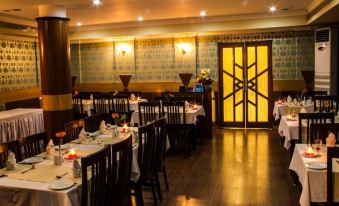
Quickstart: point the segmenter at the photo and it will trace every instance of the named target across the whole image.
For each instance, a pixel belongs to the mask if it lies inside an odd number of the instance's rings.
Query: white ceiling
[[[104,0],[103,5],[98,8],[91,5],[91,0],[1,0],[0,9],[0,15],[4,21],[13,21],[10,23],[23,23],[30,26],[35,25],[35,19],[38,15],[38,5],[47,4],[55,4],[64,6],[67,10],[67,15],[71,20],[70,25],[74,26],[78,20],[84,25],[92,25],[131,22],[135,22],[138,15],[144,16],[145,21],[152,20],[172,20],[184,19],[190,17],[198,17],[200,10],[206,10],[208,15],[207,19],[216,16],[238,16],[242,18],[253,18],[253,15],[267,15],[269,6],[275,5],[278,9],[278,13],[297,12],[297,11],[307,13],[307,10],[314,0]],[[3,10],[10,10],[12,9],[21,9],[21,11],[4,12]]]

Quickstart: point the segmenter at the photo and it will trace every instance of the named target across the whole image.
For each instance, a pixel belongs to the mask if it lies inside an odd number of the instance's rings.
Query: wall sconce
[[[178,44],[178,48],[179,52],[181,52],[182,55],[184,55],[190,52],[192,49],[191,45],[187,43],[180,43],[182,44]]]
[[[123,55],[121,56],[124,56],[132,50],[130,45],[121,43],[117,45],[117,52],[119,52]]]

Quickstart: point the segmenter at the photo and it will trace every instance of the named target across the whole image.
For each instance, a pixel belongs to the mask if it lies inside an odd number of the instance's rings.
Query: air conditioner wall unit
[[[331,95],[338,95],[338,46],[339,48],[338,41],[338,28],[323,28],[315,31],[315,91],[327,91]]]

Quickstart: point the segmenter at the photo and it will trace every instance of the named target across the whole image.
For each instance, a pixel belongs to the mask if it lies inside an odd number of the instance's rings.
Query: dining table
[[[190,107],[186,107],[185,111],[186,123],[186,124],[195,125],[196,125],[197,121],[199,116],[205,116],[205,114],[204,107],[201,105],[197,105],[197,107],[196,108]],[[139,119],[139,111],[137,110],[132,113],[130,125],[138,124],[140,122]],[[178,111],[182,114],[183,114],[183,111],[182,110]],[[157,114],[159,114],[159,111],[156,111]],[[181,118],[183,118],[182,116],[181,114]]]
[[[91,137],[82,142],[78,139],[66,144],[61,147],[65,160],[61,166],[54,165],[53,155],[48,155],[45,153],[40,154],[36,157],[44,158],[41,162],[34,164],[34,169],[29,170],[32,166],[29,164],[25,164],[17,163],[15,170],[8,170],[5,168],[0,171],[0,198],[2,206],[17,205],[24,206],[28,205],[45,206],[57,206],[61,205],[66,206],[74,206],[81,205],[81,187],[82,181],[81,177],[77,178],[73,177],[73,159],[67,159],[67,154],[70,149],[73,149],[80,158],[94,153],[98,151],[108,144],[114,144],[130,137],[133,133],[133,127],[127,132],[122,132],[120,127],[119,137],[113,138],[111,134],[99,134]],[[140,173],[137,161],[138,145],[135,140],[133,142],[133,154],[131,172],[131,180],[136,182],[139,177]],[[66,181],[64,180],[74,182],[74,184],[68,188],[64,188],[59,190],[51,187],[53,185],[58,181]],[[59,180],[57,176],[63,176]]]
[[[310,206],[311,202],[318,203],[322,203],[326,202],[327,196],[327,169],[326,171],[327,163],[327,149],[326,145],[322,145],[320,152],[316,155],[311,157],[305,156],[305,152],[309,146],[306,144],[296,144],[294,150],[292,158],[290,164],[289,169],[293,171],[298,175],[299,181],[302,186],[302,190],[299,202],[301,206]],[[335,182],[336,188],[334,192],[334,196],[335,200],[339,200],[339,163],[333,160],[333,170],[335,177]]]
[[[93,100],[91,99],[87,99],[83,100],[83,111],[88,113],[86,114],[89,116],[93,115],[92,114],[92,110],[94,109]],[[148,102],[148,100],[146,99],[141,99],[137,100],[129,100],[130,111],[133,111],[138,110],[138,103],[141,102]],[[108,100],[105,101],[106,105],[108,105]],[[108,106],[107,108],[106,106],[107,110],[106,112],[108,113]]]
[[[21,138],[25,137],[39,133],[44,132],[44,127],[43,110],[39,108],[15,108],[17,109],[6,110],[0,112],[0,143],[3,143],[17,140]]]
[[[282,116],[287,115],[292,113],[297,114],[301,111],[302,107],[303,108],[309,113],[315,112],[314,111],[314,102],[305,102],[304,104],[299,102],[293,103],[294,102],[287,103],[289,102],[275,101],[274,105],[273,114],[274,117],[276,121],[280,119],[281,117]]]

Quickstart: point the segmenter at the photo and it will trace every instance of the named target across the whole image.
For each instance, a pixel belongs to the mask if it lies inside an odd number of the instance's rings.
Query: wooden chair
[[[83,111],[83,97],[79,95],[75,95],[72,97],[73,107],[73,119],[80,119],[84,118],[88,116],[86,112]]]
[[[144,125],[148,122],[154,121],[160,118],[162,114],[161,109],[160,102],[140,102],[138,103],[139,119],[139,126],[143,126]]]
[[[321,113],[326,112],[333,112],[336,114],[337,114],[339,107],[339,96],[317,96],[315,97],[314,98],[314,111],[317,111]]]
[[[312,123],[333,123],[334,121],[334,113],[299,113],[299,122],[298,126],[299,138],[299,143],[310,143],[306,141],[309,141],[311,139],[310,134],[311,134],[310,129],[311,122]],[[307,129],[306,130],[306,138],[304,139],[305,141],[303,141],[303,128]],[[303,126],[304,124],[304,128]]]
[[[108,121],[107,120],[107,114],[103,113],[99,114],[95,114],[91,116],[85,118],[84,121],[85,131],[88,132],[94,132],[98,130],[99,130],[100,124],[102,120]]]
[[[155,153],[156,140],[155,133],[155,124],[156,123],[152,122],[148,124],[138,128],[138,140],[139,144],[138,151],[138,164],[140,171],[140,176],[137,183],[131,182],[134,193],[136,197],[136,201],[138,206],[144,206],[143,199],[142,190],[142,186],[147,186],[151,187],[153,196],[154,203],[157,204],[156,192],[155,191],[156,185],[154,181],[154,177]]]
[[[162,110],[165,116],[166,114],[167,116],[167,127],[168,135],[170,139],[171,145],[174,150],[175,145],[182,146],[184,149],[184,157],[188,156],[187,155],[188,149],[187,147],[190,146],[191,147],[190,151],[194,150],[193,149],[193,140],[192,135],[190,135],[191,130],[192,126],[187,124],[186,121],[186,113],[185,102],[175,102],[171,101],[173,102],[164,102],[162,105]]]
[[[82,176],[82,182],[81,205],[84,206],[89,206],[87,205],[93,206],[108,205],[107,200],[107,164],[109,156],[110,147],[106,145],[106,147],[97,152],[85,157],[81,158]],[[89,171],[92,177],[88,178],[88,173]]]
[[[131,174],[131,166],[133,153],[132,152],[132,137],[130,137],[116,144],[111,145],[110,150],[109,162],[108,167],[108,178],[107,183],[109,186],[108,198],[109,205],[118,206],[127,206],[127,205],[131,206],[130,180]]]
[[[24,159],[35,156],[44,152],[47,145],[48,138],[47,137],[47,133],[45,132],[41,133],[40,133],[33,135],[20,139],[20,152],[22,156],[22,159]]]
[[[17,140],[15,141],[9,142],[0,144],[0,169],[6,167],[6,162],[8,158],[9,153],[12,152],[14,153],[17,161],[21,161],[21,156],[20,152],[19,141]]]
[[[327,91],[310,91],[306,92],[304,96],[305,96],[306,100],[308,98],[312,98],[314,100],[315,97],[323,96],[327,96]]]
[[[161,194],[159,177],[158,173],[161,172],[163,173],[166,189],[169,190],[169,185],[168,185],[166,169],[165,163],[166,155],[166,146],[167,138],[166,117],[162,117],[162,118],[156,121],[155,120],[156,138],[156,149],[155,154],[156,158],[155,163],[155,180],[157,185],[158,193],[160,200],[162,199],[162,194]]]
[[[338,205],[339,205],[339,202],[335,202],[334,192],[334,188],[338,188],[338,185],[335,185],[333,176],[335,173],[333,175],[333,171],[332,169],[333,167],[333,158],[339,158],[339,147],[328,147],[327,150],[327,205],[331,206]],[[334,164],[338,164],[336,163],[334,163]]]
[[[81,130],[82,130],[83,126],[83,121],[81,120],[77,120],[64,124],[64,131],[66,132],[66,136],[62,138],[62,143],[64,144],[72,141],[78,138]]]
[[[310,138],[308,141],[308,142],[313,143],[315,139],[322,139],[322,142],[326,144],[326,138],[327,138],[329,133],[332,132],[335,136],[337,139],[339,136],[339,123],[331,123],[333,124],[325,123],[311,123],[310,128]],[[338,144],[339,142],[337,141],[336,143]]]
[[[93,102],[94,114],[108,113],[109,112],[108,105],[108,99],[109,99],[108,95],[101,94],[97,94],[93,96]]]
[[[117,113],[121,116],[122,115],[126,115],[126,120],[125,120],[127,123],[130,122],[133,111],[130,110],[129,97],[124,95],[111,95],[109,99],[109,108],[110,118],[112,113]],[[113,123],[113,120],[110,121]]]

